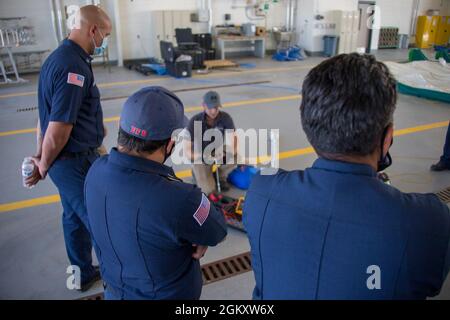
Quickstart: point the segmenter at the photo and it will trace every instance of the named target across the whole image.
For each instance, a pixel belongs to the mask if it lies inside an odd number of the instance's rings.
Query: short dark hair
[[[393,121],[393,114],[396,106],[397,98],[396,81],[385,64],[376,60],[372,55],[362,55],[355,53],[336,56],[323,62],[309,72],[303,84],[302,92],[303,96],[300,109],[302,125],[309,141],[319,155],[352,155],[365,156],[373,153],[377,147],[380,147],[382,138],[386,129]]]
[[[152,154],[159,149],[169,143],[170,139],[160,140],[147,141],[136,137],[129,134],[121,128],[119,128],[118,139],[118,145],[123,148],[127,151],[134,151],[140,153],[144,152]]]

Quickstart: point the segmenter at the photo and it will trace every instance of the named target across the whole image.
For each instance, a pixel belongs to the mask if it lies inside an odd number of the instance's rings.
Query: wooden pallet
[[[207,69],[217,69],[221,68],[238,67],[238,64],[228,60],[206,60],[204,63]]]

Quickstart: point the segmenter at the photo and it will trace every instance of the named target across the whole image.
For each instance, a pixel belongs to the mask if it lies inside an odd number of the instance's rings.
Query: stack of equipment
[[[182,56],[178,50],[176,50],[171,42],[161,41],[160,43],[161,51],[161,55],[165,63],[168,74],[174,77],[179,78],[184,78],[192,76],[192,61],[187,61],[189,60],[184,59],[180,62],[180,57]]]
[[[212,46],[212,35],[209,33],[205,33],[201,34],[194,34],[193,36],[193,40],[197,43],[199,44],[200,48],[204,50],[205,52],[205,60],[215,60],[216,58],[216,51]]]
[[[194,41],[194,37],[190,28],[177,28],[175,30],[177,43],[178,45],[178,50],[181,54],[191,56],[193,61],[193,69],[203,69],[204,67],[205,54],[205,50],[201,48],[198,43]]]

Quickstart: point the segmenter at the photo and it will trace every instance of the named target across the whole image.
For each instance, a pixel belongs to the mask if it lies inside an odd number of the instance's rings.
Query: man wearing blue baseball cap
[[[104,156],[94,163],[87,176],[85,190],[86,203],[93,240],[104,282],[106,299],[199,299],[202,287],[202,276],[199,260],[204,254],[208,246],[215,246],[224,239],[227,233],[224,218],[199,189],[192,185],[184,183],[176,177],[173,168],[163,165],[173,151],[175,142],[172,138],[173,132],[184,127],[184,108],[182,102],[171,92],[161,87],[146,87],[132,95],[125,103],[121,117],[117,148],[113,148],[109,156]]]
[[[204,110],[190,119],[187,129],[190,135],[190,139],[185,144],[185,153],[193,162],[193,171],[197,185],[201,188],[204,193],[209,194],[215,191],[217,183],[213,174],[212,166],[216,163],[221,164],[218,169],[221,191],[226,191],[230,189],[227,179],[228,175],[236,168],[237,154],[237,141],[235,133],[235,126],[233,120],[229,114],[220,110],[222,106],[219,93],[213,91],[208,91],[203,98],[203,106]],[[227,131],[232,133],[229,141],[229,145],[226,145],[227,139]],[[216,136],[221,137],[222,141],[216,141]],[[204,137],[215,137],[210,141]],[[196,123],[197,125],[200,130],[196,130]]]

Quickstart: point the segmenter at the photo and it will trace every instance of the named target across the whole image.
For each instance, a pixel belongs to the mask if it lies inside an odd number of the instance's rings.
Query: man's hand
[[[197,260],[200,260],[205,254],[208,248],[207,246],[203,246],[197,245],[193,244],[195,245],[192,245],[195,249],[194,253],[192,255],[193,258]]]
[[[35,166],[38,170],[39,174],[41,178],[41,180],[44,180],[46,178],[47,174],[48,168],[44,168],[41,162],[41,161],[40,157],[32,157],[32,161],[34,162]]]
[[[35,165],[32,175],[28,177],[25,181],[26,186],[29,188],[33,187],[34,186],[41,180],[42,180],[42,176],[41,176],[39,168],[36,164],[36,162],[37,161],[33,160],[38,158],[32,157],[33,161]]]

